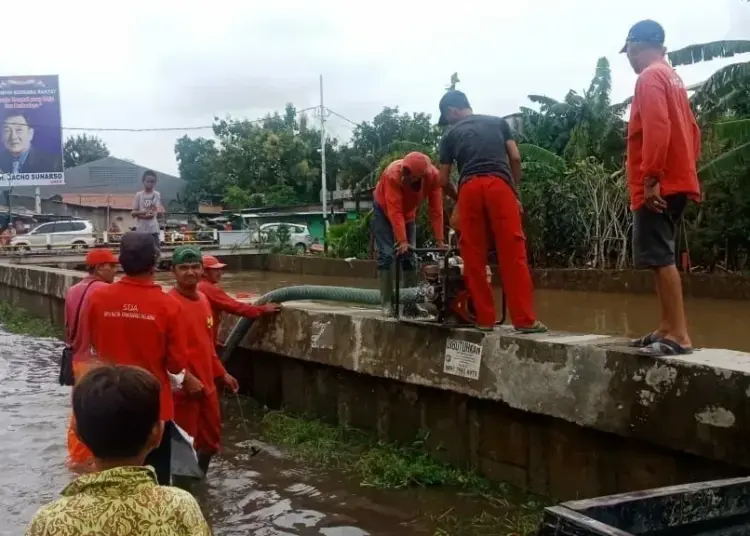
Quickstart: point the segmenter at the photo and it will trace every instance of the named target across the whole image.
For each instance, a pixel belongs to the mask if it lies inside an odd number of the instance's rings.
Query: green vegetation
[[[524,204],[529,255],[536,266],[621,268],[629,266],[631,257],[628,238],[632,224],[629,211],[624,169],[628,101],[611,103],[612,78],[608,58],[599,58],[590,84],[582,91],[571,90],[559,100],[545,95],[529,95],[530,104],[508,117],[516,131],[524,161],[525,174],[520,193]],[[320,132],[290,103],[282,114],[276,113],[259,122],[233,119],[215,120],[214,133],[218,140],[182,137],[175,148],[181,176],[188,184],[182,203],[191,207],[201,200],[223,201],[233,208],[315,203],[320,199]],[[750,246],[750,61],[746,59],[721,68],[703,83],[690,88],[692,103],[702,131],[703,147],[699,165],[705,200],[699,207],[691,207],[686,219],[683,247],[688,247],[693,265],[708,270],[743,270]],[[427,113],[402,114],[397,107],[387,107],[372,119],[355,126],[350,140],[343,144],[331,137],[326,144],[327,190],[339,187],[365,193],[374,186],[381,170],[391,161],[414,149],[434,156],[442,132]],[[366,220],[331,226],[329,243],[331,254],[343,258],[369,256],[369,229]],[[750,41],[726,41],[688,46],[668,54],[674,67],[750,53]],[[424,210],[418,221],[418,244],[427,246],[431,233]],[[458,74],[454,72],[447,87],[460,85]]]
[[[330,425],[317,420],[300,418],[281,412],[269,412],[263,416],[261,424],[264,437],[271,442],[288,447],[292,455],[303,461],[322,467],[336,469],[356,475],[362,485],[384,489],[402,489],[412,487],[445,487],[454,489],[459,493],[480,497],[487,506],[478,515],[468,518],[451,515],[452,509],[430,516],[437,529],[436,536],[532,534],[540,522],[543,505],[540,499],[530,497],[505,484],[491,482],[472,471],[462,470],[436,460],[425,451],[423,438],[410,445],[378,442],[362,431]]]
[[[26,335],[34,337],[50,337],[63,339],[63,328],[44,319],[38,317],[19,307],[14,303],[3,301],[0,304],[0,326],[11,333]]]

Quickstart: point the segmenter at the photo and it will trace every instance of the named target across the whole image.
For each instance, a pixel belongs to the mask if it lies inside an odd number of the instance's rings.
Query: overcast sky
[[[569,88],[582,90],[590,83],[598,57],[607,56],[612,64],[615,101],[630,96],[635,79],[625,57],[619,53],[630,25],[643,18],[654,18],[665,26],[668,48],[675,49],[689,44],[724,39],[750,38],[750,4],[735,0],[471,0],[444,3],[425,0],[332,1],[186,0],[179,2],[133,0],[117,4],[90,0],[40,1],[33,8],[37,15],[19,27],[25,34],[7,43],[0,64],[3,75],[60,74],[64,127],[109,128],[173,127],[211,125],[214,115],[256,118],[292,102],[300,109],[319,103],[318,74],[324,77],[326,106],[355,122],[369,120],[384,107],[398,105],[402,111],[425,111],[436,117],[438,101],[452,72],[457,72],[476,112],[506,115],[527,104],[526,95],[533,93],[562,98]],[[177,173],[173,144],[182,132],[133,133],[96,132],[115,155],[167,173]],[[726,62],[679,68],[687,84],[700,81]],[[351,125],[335,116],[329,120],[332,133],[345,140],[351,133]],[[211,136],[210,129],[187,134]]]

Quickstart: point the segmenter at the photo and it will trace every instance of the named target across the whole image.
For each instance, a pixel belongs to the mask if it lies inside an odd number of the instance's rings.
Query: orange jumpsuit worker
[[[221,435],[221,414],[217,384],[224,386],[236,394],[239,386],[236,379],[226,372],[216,353],[214,341],[214,317],[208,299],[198,289],[203,269],[200,249],[190,246],[180,246],[174,250],[172,257],[172,269],[177,285],[168,293],[181,304],[183,317],[189,333],[190,352],[187,365],[186,378],[199,387],[190,392],[185,388],[174,392],[175,422],[190,435],[194,438],[194,447],[198,454],[198,462],[203,474],[207,473],[211,458],[219,451]]]
[[[416,247],[416,228],[415,224],[417,208],[423,199],[427,197],[431,224],[438,247],[444,246],[443,208],[442,190],[440,186],[438,171],[425,153],[411,152],[404,157],[389,164],[383,172],[375,189],[373,209],[372,232],[378,252],[377,258],[381,297],[381,304],[384,314],[390,314],[393,291],[393,274],[392,267],[395,255],[401,255],[403,275],[403,287],[416,287],[416,260],[414,254],[407,254],[410,247]]]
[[[492,330],[496,321],[496,314],[492,290],[486,279],[486,266],[490,245],[490,231],[494,236],[500,272],[507,298],[511,319],[516,330],[527,333],[544,332],[547,328],[536,319],[533,307],[533,285],[528,265],[519,201],[516,190],[521,177],[520,155],[507,121],[499,117],[474,114],[465,93],[452,89],[441,98],[439,126],[452,125],[441,140],[439,152],[441,184],[448,196],[458,201],[461,255],[464,261],[464,278],[475,308],[478,328]],[[460,176],[458,193],[450,180],[450,171],[455,160]]]
[[[88,327],[91,334],[91,349],[92,357],[106,363],[138,366],[151,372],[161,383],[161,407],[160,418],[164,421],[173,420],[174,414],[170,373],[177,376],[178,381],[183,378],[190,350],[180,304],[165,293],[153,278],[159,254],[156,243],[148,233],[129,232],[123,235],[120,244],[119,262],[126,275],[113,284],[98,290],[91,298],[87,317]],[[147,457],[147,464],[154,467],[160,484],[169,485],[171,478],[171,440],[166,433],[162,444]]]
[[[67,347],[72,351],[74,381],[77,381],[96,363],[89,359],[90,337],[88,327],[84,321],[88,313],[88,306],[95,291],[112,283],[116,274],[118,260],[110,249],[102,248],[94,248],[87,253],[85,261],[90,274],[68,289],[65,299],[65,336]],[[68,463],[70,467],[78,471],[87,471],[93,468],[93,456],[88,448],[78,438],[75,431],[75,418],[71,415],[67,433]]]
[[[256,306],[244,303],[231,297],[218,286],[226,266],[213,256],[205,255],[203,259],[203,277],[197,289],[206,296],[211,306],[214,320],[212,329],[214,344],[217,343],[218,328],[224,313],[251,318],[255,318],[267,314],[274,314],[280,310],[281,306],[277,304],[267,304],[260,306]]]

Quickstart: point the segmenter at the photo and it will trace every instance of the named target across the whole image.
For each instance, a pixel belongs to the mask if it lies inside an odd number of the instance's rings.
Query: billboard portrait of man
[[[2,125],[2,148],[0,152],[0,173],[21,174],[62,172],[62,155],[58,153],[51,153],[34,145],[35,128],[27,113],[22,110],[6,110]]]

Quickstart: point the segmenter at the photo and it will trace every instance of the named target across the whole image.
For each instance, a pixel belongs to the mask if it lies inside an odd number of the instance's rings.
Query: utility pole
[[[37,214],[41,214],[42,212],[41,200],[40,187],[38,186],[36,187],[35,188],[35,211]]]
[[[327,237],[328,230],[327,195],[326,166],[326,157],[325,153],[326,139],[326,125],[325,127],[326,117],[323,95],[323,78],[320,74],[320,119],[321,141],[321,193],[322,211],[324,222],[324,249],[327,253],[328,248]]]

